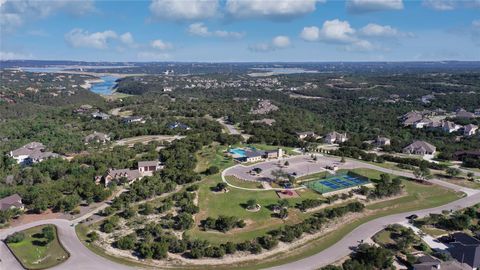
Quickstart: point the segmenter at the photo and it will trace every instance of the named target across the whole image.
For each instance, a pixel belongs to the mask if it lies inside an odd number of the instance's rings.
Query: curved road
[[[56,226],[61,243],[70,254],[70,258],[63,263],[50,269],[95,270],[122,270],[131,269],[131,268],[108,260],[90,251],[77,237],[72,221],[60,219],[52,219],[34,222],[12,228],[6,229],[0,231],[0,239],[3,239],[14,232],[24,230],[39,225],[52,224]],[[22,270],[24,269],[13,256],[3,242],[0,242],[0,269],[17,270]]]
[[[357,246],[359,241],[364,240],[369,238],[389,224],[405,221],[405,217],[412,214],[416,214],[421,217],[433,213],[439,213],[445,210],[456,210],[480,203],[480,190],[475,190],[458,186],[444,181],[433,179],[433,183],[458,191],[466,192],[467,196],[454,202],[439,207],[382,217],[363,224],[344,236],[340,241],[326,249],[314,255],[294,262],[271,268],[269,269],[276,270],[307,269],[316,269],[345,257],[351,252],[351,248]],[[59,219],[53,219],[39,221],[12,228],[0,230],[0,239],[5,239],[9,234],[32,227],[45,224],[53,224],[57,226],[60,241],[70,254],[70,258],[65,262],[51,269],[58,269],[81,270],[87,269],[92,270],[121,270],[132,269],[131,267],[119,264],[108,260],[92,252],[86,247],[82,243],[78,238],[72,225],[76,221],[71,221]],[[10,252],[3,242],[0,242],[0,269],[17,270],[23,269]],[[411,173],[387,169],[373,165],[352,160],[348,160],[345,166],[362,167],[370,168],[385,172],[403,176],[412,177]]]

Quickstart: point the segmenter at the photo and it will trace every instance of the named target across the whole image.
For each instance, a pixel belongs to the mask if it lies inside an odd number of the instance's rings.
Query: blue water
[[[101,76],[100,79],[104,81],[102,82],[92,84],[92,87],[89,89],[94,93],[104,95],[111,95],[115,86],[116,86],[116,81],[119,77],[109,76]]]
[[[245,157],[246,155],[245,150],[240,148],[234,148],[236,149],[231,149],[228,151],[232,154],[239,155],[241,157]]]
[[[91,83],[92,87],[91,85],[90,91],[97,94],[106,95],[111,95],[116,85],[115,81],[119,78],[112,76],[100,76],[102,77],[98,77],[104,82],[95,83]],[[59,72],[65,70],[66,67],[57,66],[53,66],[51,67],[24,67],[20,68],[24,71],[29,72],[41,72],[50,73]]]
[[[287,74],[306,73],[316,73],[319,71],[313,70],[308,70],[301,68],[279,68],[274,67],[270,68],[252,68],[252,69],[260,71],[272,72],[274,74]]]

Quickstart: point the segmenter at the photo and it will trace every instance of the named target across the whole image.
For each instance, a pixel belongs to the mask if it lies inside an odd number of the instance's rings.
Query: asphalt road
[[[63,263],[50,269],[87,270],[116,270],[131,269],[131,268],[108,260],[92,252],[86,247],[82,243],[77,237],[76,233],[71,221],[59,219],[52,219],[50,220],[43,220],[19,226],[13,228],[5,229],[0,231],[0,239],[3,239],[14,232],[24,230],[35,226],[47,224],[52,224],[56,226],[58,231],[60,241],[65,248],[70,254],[70,258]],[[0,244],[0,269],[11,270],[23,270],[22,266],[17,261],[2,241]]]

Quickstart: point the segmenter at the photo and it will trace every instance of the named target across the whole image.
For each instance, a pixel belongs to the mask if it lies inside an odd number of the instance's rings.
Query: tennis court
[[[326,193],[343,189],[360,186],[371,182],[365,177],[351,173],[347,174],[336,175],[326,178],[312,181],[305,183],[307,187],[317,192],[322,193]]]

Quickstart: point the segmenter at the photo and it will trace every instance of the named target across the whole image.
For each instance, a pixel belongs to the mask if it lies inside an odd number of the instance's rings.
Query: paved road
[[[24,230],[35,226],[47,224],[54,224],[57,228],[60,241],[66,249],[71,255],[69,259],[63,263],[50,269],[87,270],[122,270],[131,269],[130,267],[124,266],[108,260],[95,254],[82,244],[79,239],[78,239],[71,221],[59,219],[53,219],[49,220],[44,220],[31,223],[3,230],[0,231],[0,239],[3,239],[10,234],[14,232]],[[15,259],[3,242],[0,242],[0,269],[17,270],[24,270]]]
[[[300,269],[304,270],[313,269],[317,269],[324,266],[341,259],[352,252],[351,248],[357,246],[361,241],[369,238],[390,224],[403,222],[408,215],[416,214],[420,217],[424,217],[431,213],[440,213],[444,210],[457,210],[480,203],[480,193],[478,190],[477,193],[448,204],[438,207],[388,216],[376,219],[372,221],[365,223],[358,227],[348,234],[338,242],[326,249],[312,256],[290,263],[275,267],[269,268],[269,270],[285,270]]]

